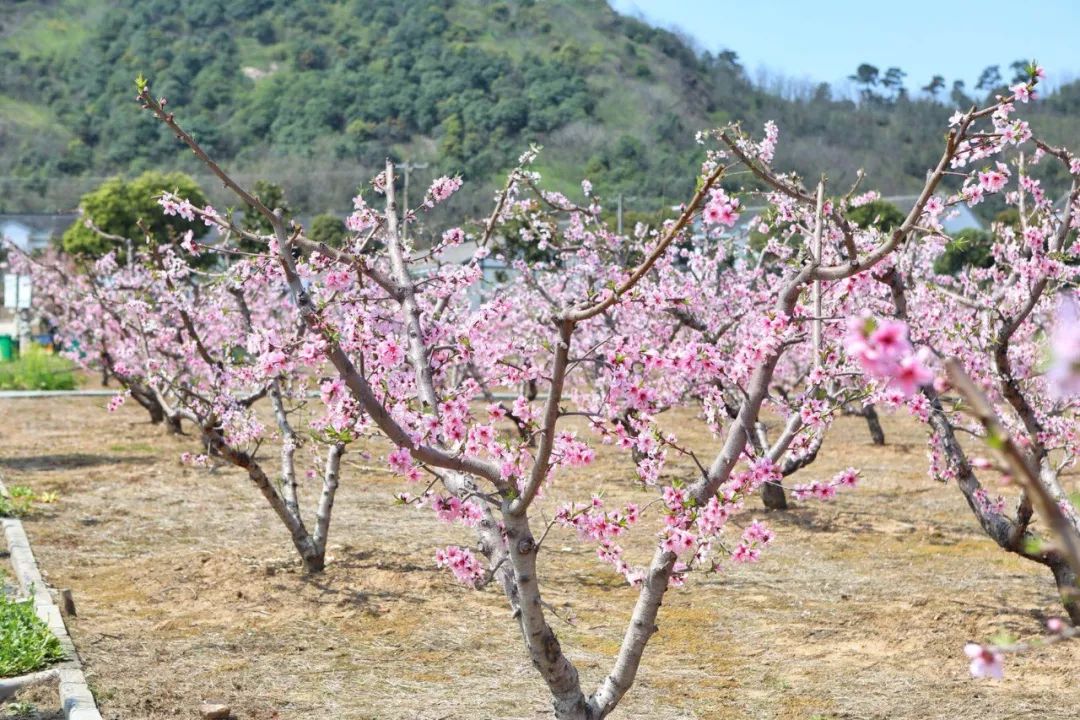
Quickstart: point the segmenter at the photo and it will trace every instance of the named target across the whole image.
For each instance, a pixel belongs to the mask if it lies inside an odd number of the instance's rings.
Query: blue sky
[[[619,12],[642,16],[655,25],[679,29],[694,38],[703,50],[731,49],[737,52],[751,79],[755,79],[761,66],[790,78],[841,83],[863,61],[884,70],[895,65],[907,72],[906,84],[910,91],[925,85],[935,73],[945,76],[950,87],[954,79],[964,79],[970,90],[984,67],[999,63],[1007,80],[1011,75],[1007,67],[1014,59],[1035,57],[1047,70],[1051,85],[1080,78],[1080,0],[901,0],[897,2],[857,2],[853,0],[825,0],[815,3],[797,0],[612,0]]]

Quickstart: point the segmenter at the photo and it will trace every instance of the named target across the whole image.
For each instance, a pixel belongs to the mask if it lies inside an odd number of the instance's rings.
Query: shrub
[[[68,390],[75,389],[77,384],[72,363],[66,359],[47,353],[44,349],[32,346],[15,361],[0,365],[0,390]]]
[[[12,677],[39,670],[53,663],[64,659],[64,654],[59,642],[41,619],[37,617],[31,600],[15,601],[0,594],[0,677]]]
[[[848,218],[857,225],[862,228],[874,227],[882,232],[890,232],[903,223],[905,215],[897,206],[886,200],[878,199],[857,207],[851,208],[847,213]]]
[[[313,218],[309,232],[310,239],[316,242],[325,243],[332,248],[340,248],[348,236],[348,231],[343,220],[331,214],[320,214]]]
[[[993,266],[993,258],[991,250],[993,243],[993,237],[991,233],[973,228],[965,228],[957,233],[945,248],[943,252],[933,263],[934,273],[956,275],[967,267],[987,268]]]
[[[17,485],[11,487],[6,495],[0,493],[0,517],[22,517],[29,513],[36,498],[32,489],[22,485]],[[45,499],[51,501],[56,498],[50,497]]]
[[[186,230],[192,230],[196,239],[206,234],[207,226],[200,220],[187,221],[178,216],[167,216],[155,198],[163,192],[174,192],[199,207],[206,205],[206,199],[200,187],[192,178],[182,173],[165,173],[149,171],[130,181],[117,178],[109,179],[97,189],[83,196],[80,202],[81,211],[98,229],[112,236],[130,239],[137,246],[143,244],[143,233],[137,225],[140,220],[144,222],[155,241],[160,244],[176,241]],[[81,222],[76,222],[63,235],[61,243],[64,252],[98,257],[112,250],[117,250],[123,258],[125,243],[104,237],[87,227]]]

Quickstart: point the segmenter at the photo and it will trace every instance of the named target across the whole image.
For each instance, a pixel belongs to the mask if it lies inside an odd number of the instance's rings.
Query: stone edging
[[[34,557],[22,523],[18,518],[3,518],[2,523],[12,566],[17,580],[24,593],[32,597],[36,613],[45,622],[56,637],[68,659],[36,675],[43,680],[57,679],[60,701],[67,720],[102,720],[93,696],[88,687],[76,649],[69,635],[59,608],[53,601]],[[7,490],[0,480],[0,494],[7,495]]]

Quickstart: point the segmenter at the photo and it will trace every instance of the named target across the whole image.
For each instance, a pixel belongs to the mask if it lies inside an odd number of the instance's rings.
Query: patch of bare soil
[[[469,591],[433,566],[433,546],[471,542],[465,532],[437,522],[429,511],[389,507],[401,484],[372,461],[350,452],[333,520],[329,566],[319,577],[304,576],[284,530],[244,475],[224,468],[212,473],[179,465],[178,453],[197,449],[194,438],[167,438],[130,404],[112,416],[99,399],[0,400],[0,471],[7,481],[61,494],[25,523],[40,563],[52,585],[72,588],[80,615],[69,623],[104,716],[112,720],[195,718],[200,700],[224,701],[243,720],[309,718],[360,719],[542,718],[551,715],[547,692],[523,652],[518,633],[497,590]],[[818,461],[797,479],[826,478],[849,464],[863,468],[864,483],[829,504],[803,503],[786,513],[749,512],[738,520],[767,519],[778,539],[757,565],[692,579],[687,589],[670,592],[635,686],[614,716],[627,719],[741,718],[1074,718],[1080,697],[1076,676],[1080,643],[1060,645],[1009,660],[1005,682],[970,680],[962,645],[1004,629],[1024,637],[1039,634],[1045,617],[1060,613],[1051,575],[1042,568],[1008,556],[983,537],[957,489],[927,479],[923,430],[905,417],[884,418],[889,446],[873,447],[861,419],[840,419]],[[546,540],[540,570],[545,598],[564,617],[553,625],[590,688],[606,674],[636,596],[571,535],[556,528]],[[598,484],[612,501],[649,498],[631,482],[626,460],[603,449],[595,466],[560,479],[543,503],[548,516],[556,503]],[[648,556],[649,533],[639,531],[628,552],[642,561]],[[673,416],[683,436],[695,424]],[[692,438],[705,451],[709,439]]]

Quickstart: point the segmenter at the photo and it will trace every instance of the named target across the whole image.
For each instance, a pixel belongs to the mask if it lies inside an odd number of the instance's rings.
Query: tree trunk
[[[880,419],[873,405],[867,405],[864,409],[864,415],[874,445],[883,446],[885,443],[885,438],[882,426],[881,427]]]
[[[302,562],[305,572],[310,574],[319,573],[323,571],[325,567],[325,547],[316,547],[311,543],[306,543],[302,544],[294,540],[294,544],[301,555]]]
[[[248,453],[227,443],[217,427],[203,427],[203,438],[210,448],[232,464],[245,470],[253,484],[258,488],[289,532],[294,546],[301,557],[304,568],[310,572],[320,572],[324,566],[325,544],[316,544],[300,517],[290,512],[284,500],[258,462]]]
[[[785,490],[779,481],[770,481],[761,486],[761,494],[763,502],[766,508],[772,510],[786,510],[788,507]]]
[[[165,415],[163,409],[154,397],[134,387],[128,387],[131,393],[131,397],[147,411],[150,416],[150,422],[155,425],[161,423],[165,420]]]
[[[510,557],[519,594],[518,620],[531,661],[546,683],[552,696],[554,712],[557,720],[589,720],[590,711],[587,700],[582,692],[577,670],[563,653],[559,641],[544,616],[536,569],[537,546],[529,526],[527,516],[509,514],[504,507],[503,518]]]
[[[177,415],[164,415],[165,427],[168,433],[172,435],[182,435],[181,417]]]
[[[1080,587],[1077,576],[1063,559],[1049,564],[1059,591],[1064,608],[1074,626],[1080,626]]]

